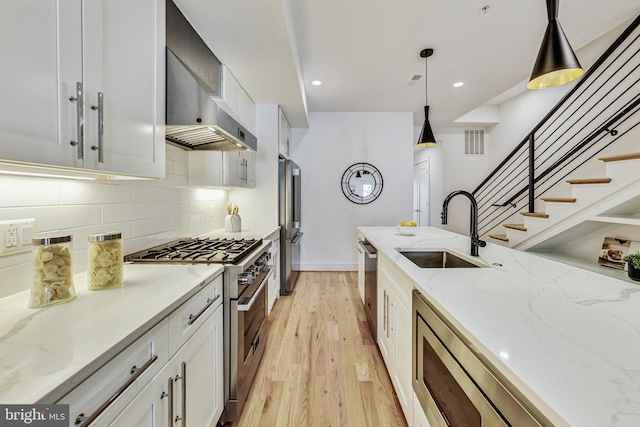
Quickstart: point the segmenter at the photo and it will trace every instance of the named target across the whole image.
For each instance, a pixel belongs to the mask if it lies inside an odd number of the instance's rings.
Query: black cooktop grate
[[[258,239],[184,238],[127,255],[125,261],[137,263],[218,263],[237,264],[254,250],[261,245],[262,240]]]

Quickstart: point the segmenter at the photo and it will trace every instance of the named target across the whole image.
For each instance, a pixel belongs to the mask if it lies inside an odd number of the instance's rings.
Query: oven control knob
[[[247,284],[245,285],[251,284],[252,280],[253,280],[252,275],[248,273],[240,273],[238,276],[237,280],[239,284]]]

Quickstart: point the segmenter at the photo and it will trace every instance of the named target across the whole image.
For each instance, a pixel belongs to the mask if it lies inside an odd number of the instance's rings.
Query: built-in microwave
[[[419,291],[414,290],[412,298],[413,316],[412,328],[413,336],[413,388],[431,427],[482,427],[513,426],[524,427],[553,425],[539,411],[525,406],[493,373],[470,348],[468,344],[452,330]]]

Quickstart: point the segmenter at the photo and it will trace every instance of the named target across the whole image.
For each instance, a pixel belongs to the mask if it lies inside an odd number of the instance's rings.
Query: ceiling
[[[281,104],[292,127],[308,127],[308,112],[414,112],[414,125],[421,126],[425,101],[425,60],[418,55],[423,48],[430,47],[436,52],[428,60],[428,95],[431,123],[436,127],[451,126],[455,120],[508,90],[525,89],[546,25],[546,4],[544,0],[279,0],[174,0],[178,6],[218,57],[231,71],[256,104]],[[560,4],[559,20],[575,50],[640,14],[640,2],[636,0],[563,0]],[[465,85],[456,89],[451,84],[463,81]],[[312,80],[322,80],[320,87],[311,85]],[[420,80],[412,80],[413,75],[421,75]]]

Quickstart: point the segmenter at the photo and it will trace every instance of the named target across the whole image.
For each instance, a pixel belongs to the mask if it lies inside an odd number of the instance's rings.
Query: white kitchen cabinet
[[[193,425],[207,427],[215,426],[222,413],[223,405],[223,387],[222,310],[221,304],[204,322],[162,370],[131,402],[118,416],[113,422],[112,426],[151,427],[164,427]]]
[[[268,282],[268,312],[270,313],[276,300],[280,294],[280,273],[279,269],[280,265],[280,240],[279,235],[280,231],[278,231],[268,238],[272,243],[270,250],[271,256],[272,272]]]
[[[171,370],[171,366],[166,365],[157,375],[131,402],[114,420],[112,426],[143,427],[171,427],[174,425],[171,405],[171,401],[173,381],[173,374]]]
[[[407,306],[405,292],[409,292],[408,298],[411,299],[411,288],[398,283],[397,279],[402,279],[394,276],[398,273],[392,270],[385,270],[385,266],[390,267],[392,262],[385,260],[384,255],[380,260],[378,274],[378,344],[406,419],[410,426],[413,418],[412,358],[411,313]]]
[[[168,322],[164,320],[129,346],[64,397],[56,403],[70,404],[70,415],[69,426],[82,425],[83,420],[96,418],[91,422],[91,426],[105,426],[112,425],[112,421],[129,403],[154,377],[169,360],[168,343]]]
[[[90,426],[163,426],[186,427],[185,417],[191,426],[215,426],[222,413],[224,400],[223,331],[222,276],[219,275],[150,330],[56,403],[70,404],[70,426],[83,425],[91,419]],[[170,414],[174,422],[168,423]]]
[[[360,235],[356,240],[356,246],[358,266],[358,278],[357,276],[358,284],[358,289],[361,300],[364,305],[365,297],[365,261],[366,255],[364,250],[360,244]]]
[[[247,187],[251,188],[255,186],[255,176],[254,153],[247,151],[230,151],[228,152],[223,152],[222,158],[223,162],[222,181],[224,186],[237,187]]]
[[[290,139],[291,128],[281,107],[279,109],[279,154],[287,158],[289,157]]]
[[[223,354],[223,309],[221,304],[213,314],[208,317],[203,324],[176,354],[169,363],[174,376],[173,393],[174,400],[173,404],[174,420],[178,417],[182,419],[182,423],[173,423],[178,426],[197,426],[210,427],[215,426],[222,413],[224,401]]]
[[[255,104],[240,84],[227,67],[223,65],[222,78],[222,96],[219,98],[214,98],[217,104],[222,107],[225,111],[242,124],[248,130],[252,133],[255,133]]]
[[[255,186],[255,171],[254,153],[246,151],[190,151],[188,163],[188,181],[190,186],[228,187],[243,188],[251,188]]]
[[[0,159],[43,165],[148,177],[162,177],[164,173],[164,60],[165,2],[160,0],[143,0],[132,3],[125,0],[69,0],[44,4],[33,0],[9,2],[0,19],[0,34],[12,42],[0,45],[0,52],[9,63],[0,71],[0,94],[5,101],[0,108],[0,138],[4,141],[0,150]]]
[[[3,59],[3,65],[0,69],[0,96],[3,101],[0,105],[0,159],[74,167],[83,167],[83,162],[77,159],[77,150],[69,143],[77,140],[76,115],[76,104],[68,99],[76,96],[76,82],[82,81],[81,30],[81,14],[80,1],[44,2],[37,0],[3,2],[0,18],[0,34],[3,41],[0,45],[0,54]]]

